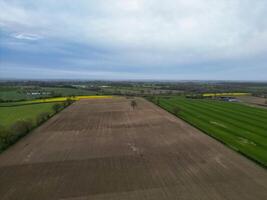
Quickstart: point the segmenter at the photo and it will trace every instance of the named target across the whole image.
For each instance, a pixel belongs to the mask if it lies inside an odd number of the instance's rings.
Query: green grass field
[[[10,87],[12,86],[8,87],[0,86],[0,99],[3,100],[13,100],[26,99],[30,99],[30,97],[25,94],[20,88],[16,87]]]
[[[22,101],[20,102],[13,102],[8,105],[0,105],[0,153],[14,143],[27,134],[32,130],[47,120],[65,107],[71,104],[71,102],[65,101],[64,102],[56,101],[41,103],[42,102],[37,103],[30,101]],[[4,102],[0,104],[5,104]]]
[[[19,120],[24,120],[31,119],[34,123],[36,118],[40,113],[46,112],[53,113],[53,111],[52,106],[56,103],[42,103],[40,104],[32,104],[19,106],[9,107],[0,107],[0,125],[5,127],[9,127],[10,126],[14,123]]]
[[[181,97],[159,97],[158,100],[154,99],[153,101],[166,110],[177,115],[181,118],[198,128],[209,135],[228,145],[233,149],[240,152],[250,158],[257,161],[267,167],[267,110],[248,106],[237,103],[224,102],[212,100],[188,99]]]

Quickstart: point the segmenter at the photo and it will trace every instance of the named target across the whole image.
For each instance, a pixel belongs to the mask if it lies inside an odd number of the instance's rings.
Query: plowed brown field
[[[25,200],[59,199],[64,200],[101,200],[105,199],[120,200],[164,200],[168,199],[191,200],[267,200],[267,170],[261,167],[175,117],[143,99],[137,99],[138,106],[133,110],[130,105],[130,100],[122,98],[81,100],[64,110],[0,155],[0,200],[7,200],[12,199]]]

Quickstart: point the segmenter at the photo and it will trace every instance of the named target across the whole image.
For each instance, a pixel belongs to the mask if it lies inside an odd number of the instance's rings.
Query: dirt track
[[[73,104],[0,155],[0,199],[37,200],[48,199],[77,200],[101,200],[105,199],[122,200],[163,200],[167,199],[192,200],[267,200],[267,170],[260,167],[251,161],[236,153],[187,124],[148,102],[138,98],[138,107],[133,111],[128,100],[119,97],[117,99],[95,100],[82,100]]]

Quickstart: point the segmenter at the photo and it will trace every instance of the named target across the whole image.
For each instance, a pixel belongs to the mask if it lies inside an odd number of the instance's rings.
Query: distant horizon
[[[19,78],[0,78],[0,82],[7,81],[42,81],[46,82],[49,81],[53,82],[60,81],[65,81],[82,82],[99,81],[122,82],[128,82],[126,81],[133,82],[228,82],[253,83],[267,83],[267,80],[203,80],[197,80],[191,79],[193,80],[187,79],[189,80],[182,80],[160,79],[55,79],[57,78],[51,79],[47,78],[41,79],[31,79],[27,78],[23,79]]]

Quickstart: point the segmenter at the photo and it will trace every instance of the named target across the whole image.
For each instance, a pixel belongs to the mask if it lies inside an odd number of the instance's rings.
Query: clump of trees
[[[57,103],[53,105],[52,108],[55,113],[57,113],[62,109],[65,107],[61,104],[59,103]]]
[[[50,118],[50,113],[48,112],[44,112],[42,113],[41,113],[37,116],[36,121],[37,124],[41,124]]]
[[[17,134],[19,135],[23,135],[30,131],[33,127],[34,125],[33,121],[29,119],[25,120],[20,120],[14,123],[11,127],[11,131],[13,134],[13,135]]]
[[[0,152],[6,148],[8,145],[9,147],[10,141],[10,130],[4,127],[5,126],[0,126]]]
[[[72,100],[76,97],[74,95],[66,99],[66,101],[64,103],[64,107],[66,107],[72,104],[73,102],[74,104],[74,100]]]
[[[26,120],[20,120],[16,122],[9,128],[8,128],[1,126],[0,129],[0,151],[4,150],[6,148],[17,141],[19,139],[24,136],[31,130],[34,128],[34,124],[32,120],[28,119]]]
[[[64,108],[70,105],[74,102],[74,100],[70,98],[67,98],[66,102],[65,100],[64,103],[58,103],[54,104],[52,108],[55,113],[57,113],[63,109]]]

